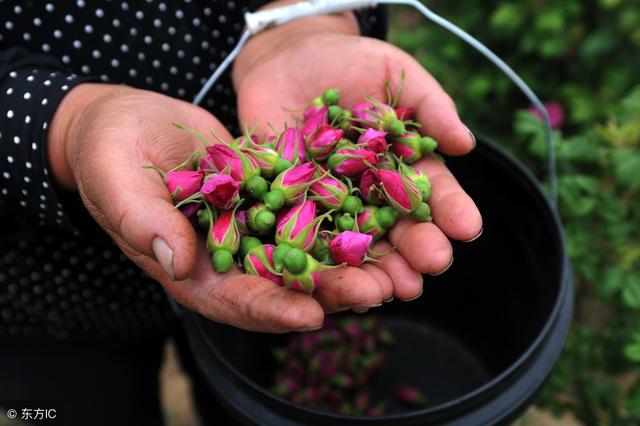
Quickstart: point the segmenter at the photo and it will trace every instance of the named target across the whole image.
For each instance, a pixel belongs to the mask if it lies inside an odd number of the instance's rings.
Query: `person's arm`
[[[54,177],[47,148],[52,118],[67,93],[79,84],[95,79],[88,77],[80,77],[67,71],[52,57],[28,51],[22,48],[15,47],[0,51],[0,209],[14,216],[23,218],[22,222],[60,227],[72,230],[72,224],[65,213],[58,193],[59,185]]]

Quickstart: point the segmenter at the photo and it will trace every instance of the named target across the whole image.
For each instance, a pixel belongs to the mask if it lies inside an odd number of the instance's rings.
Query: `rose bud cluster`
[[[176,124],[180,128],[195,134],[205,145],[204,150],[196,152],[177,168],[167,171],[158,170],[173,202],[204,233],[213,268],[222,274],[236,264],[246,273],[260,276],[290,289],[311,293],[320,283],[321,271],[330,268],[359,266],[375,257],[371,245],[383,238],[401,216],[408,216],[418,221],[432,220],[428,203],[432,186],[427,175],[413,169],[411,164],[435,150],[438,144],[432,139],[419,133],[413,108],[398,106],[389,98],[386,103],[369,97],[348,107],[341,105],[339,90],[329,89],[310,103],[295,126],[286,126],[280,133],[260,135],[247,132],[231,141],[210,140],[198,132]]]
[[[327,317],[322,330],[292,334],[284,345],[275,347],[272,351],[276,366],[272,379],[271,391],[276,395],[297,404],[320,410],[349,415],[379,416],[385,414],[388,406],[398,405],[394,402],[401,396],[403,405],[408,404],[415,406],[424,398],[417,389],[404,386],[386,395],[380,395],[373,391],[376,379],[388,364],[389,352],[394,343],[394,337],[390,330],[375,315],[362,318],[345,317],[339,318]]]

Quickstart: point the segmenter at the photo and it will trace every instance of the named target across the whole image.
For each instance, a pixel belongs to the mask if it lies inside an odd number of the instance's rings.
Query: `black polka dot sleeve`
[[[68,91],[76,85],[85,81],[93,81],[92,77],[79,77],[64,71],[55,65],[55,61],[22,49],[7,49],[0,52],[0,212],[25,218],[31,223],[45,224],[68,229],[73,229],[66,216],[56,194],[54,182],[48,166],[46,146],[48,128],[57,106]]]

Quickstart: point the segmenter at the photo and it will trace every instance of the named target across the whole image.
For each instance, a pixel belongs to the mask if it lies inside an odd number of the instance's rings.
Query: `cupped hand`
[[[304,294],[282,288],[267,279],[243,274],[236,268],[224,274],[214,272],[203,240],[198,238],[191,224],[181,212],[174,207],[170,194],[158,173],[143,167],[151,164],[166,171],[183,162],[195,149],[202,148],[202,143],[187,133],[173,127],[172,122],[178,122],[207,134],[211,128],[224,140],[232,140],[224,127],[208,112],[190,104],[155,93],[119,86],[96,84],[82,84],[73,89],[63,100],[54,117],[49,135],[48,154],[54,177],[59,184],[71,190],[77,189],[88,211],[102,228],[109,234],[126,255],[150,276],[162,284],[169,294],[183,305],[213,320],[249,330],[276,332],[319,328],[323,321],[323,309],[316,300]]]
[[[458,116],[454,103],[435,80],[410,55],[387,43],[358,35],[348,20],[337,16],[315,17],[314,25],[305,20],[268,31],[250,42],[238,58],[234,70],[234,83],[238,96],[239,119],[251,128],[264,129],[265,122],[279,127],[285,122],[292,126],[306,104],[329,87],[340,89],[342,108],[348,108],[366,95],[386,101],[385,85],[388,80],[393,93],[399,89],[402,72],[405,76],[404,87],[397,105],[414,107],[422,132],[438,141],[439,151],[451,155],[464,155],[474,148],[476,140]],[[466,241],[475,239],[482,232],[482,218],[474,202],[464,191],[444,164],[434,156],[427,156],[412,166],[428,175],[432,183],[432,195],[429,201],[432,211],[433,223],[419,223],[407,218],[401,219],[389,233],[389,240],[396,250],[380,258],[381,263],[365,264],[360,269],[350,268],[339,273],[327,271],[315,295],[327,311],[334,311],[357,305],[359,311],[393,297],[410,301],[422,293],[423,281],[422,274],[438,275],[447,270],[454,260],[449,238]],[[390,243],[380,242],[373,249],[378,252],[389,250]]]

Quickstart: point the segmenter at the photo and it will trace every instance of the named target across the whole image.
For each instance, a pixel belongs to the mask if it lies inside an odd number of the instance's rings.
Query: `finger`
[[[405,258],[395,251],[392,251],[378,258],[382,262],[375,264],[392,279],[393,285],[393,295],[400,300],[412,300],[420,296],[423,290],[423,280],[422,275],[413,268]],[[389,250],[391,247],[388,242],[381,241],[374,246],[374,250],[381,252]]]
[[[359,267],[368,273],[376,279],[380,285],[382,289],[384,302],[388,301],[393,298],[394,285],[392,280],[386,272],[374,263],[365,263]]]
[[[402,106],[411,106],[415,108],[417,121],[423,126],[421,132],[426,135],[433,137],[438,143],[438,149],[442,152],[449,155],[462,155],[467,153],[475,147],[476,142],[474,136],[459,118],[454,102],[435,79],[412,57],[399,49],[393,48],[392,54],[388,55],[387,78],[390,82],[392,93],[397,93],[400,86],[401,73],[404,72],[405,78],[403,85],[404,89],[398,103]]]
[[[348,267],[344,268],[342,267],[321,272],[320,277],[320,283],[314,293],[314,297],[320,302],[326,312],[334,312],[352,308],[361,309],[380,306],[384,298],[384,292],[379,282],[375,278],[365,271],[359,268]]]
[[[456,240],[469,241],[478,237],[482,231],[483,221],[480,213],[476,205],[469,195],[467,195],[451,172],[440,160],[433,156],[429,156],[412,165],[415,169],[421,171],[428,176],[432,184],[432,193],[429,202],[434,223],[449,237]]]
[[[436,225],[432,223],[424,222],[418,223],[411,219],[407,218],[401,218],[391,230],[389,236],[391,242],[412,268],[419,272],[434,275],[439,275],[448,269],[453,260],[452,251],[452,247],[448,239]]]

